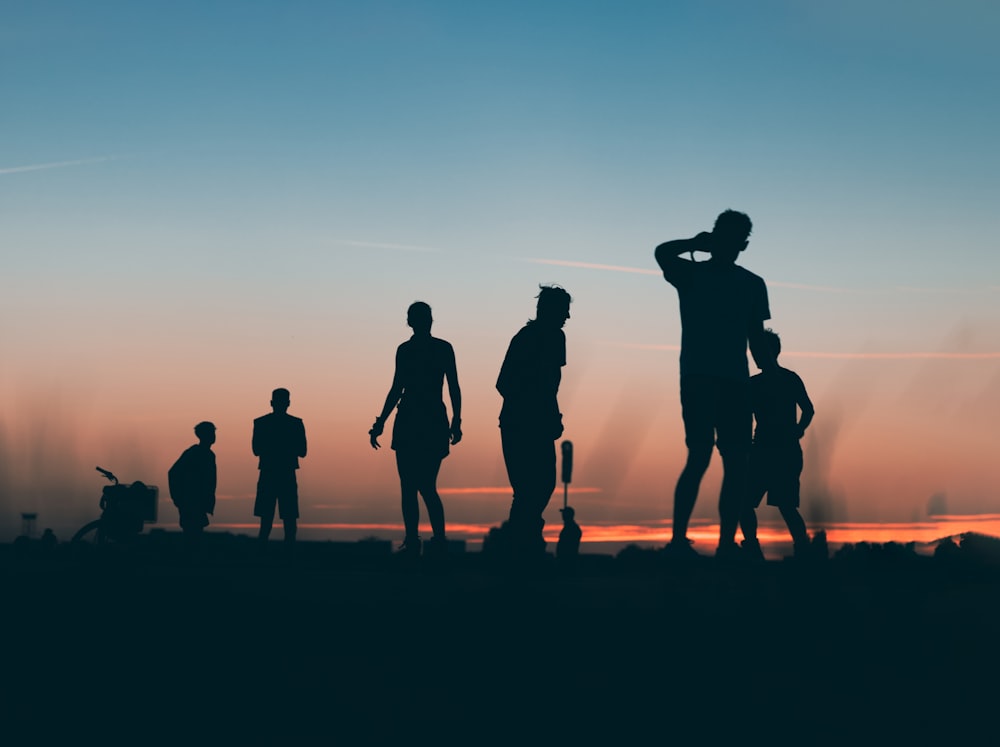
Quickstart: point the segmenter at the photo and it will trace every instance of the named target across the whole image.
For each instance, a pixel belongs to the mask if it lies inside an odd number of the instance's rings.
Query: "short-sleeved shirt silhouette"
[[[804,384],[799,376],[793,371],[779,367],[750,377],[750,397],[756,423],[754,435],[754,444],[762,446],[783,446],[799,443],[798,414],[798,402],[809,402]]]
[[[400,451],[427,453],[431,456],[444,457],[449,453],[450,429],[446,408],[443,401],[443,385],[447,371],[456,369],[454,349],[447,341],[428,336],[415,336],[398,346],[396,356],[396,377],[403,390],[393,427],[391,448]]]
[[[496,386],[503,398],[500,420],[500,428],[537,428],[558,430],[561,420],[557,399],[557,394],[561,379],[561,368],[566,365],[566,340],[564,331],[560,328],[532,322],[523,327],[512,339],[501,368]]]
[[[253,428],[252,447],[253,453],[259,457],[258,469],[263,472],[277,473],[282,472],[293,472],[299,468],[298,457],[306,455],[306,440],[303,420],[290,414],[272,412],[255,419]]]
[[[762,278],[738,265],[713,262],[694,262],[675,258],[664,271],[664,278],[678,290],[682,328],[680,376],[711,376],[725,379],[745,381],[749,376],[747,357],[748,332],[770,317],[766,286]]]

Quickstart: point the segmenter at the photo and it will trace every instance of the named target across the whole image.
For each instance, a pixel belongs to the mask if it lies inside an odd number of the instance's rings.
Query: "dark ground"
[[[214,535],[196,561],[186,557],[175,535],[121,547],[0,545],[4,619],[0,715],[7,734],[23,732],[53,744],[66,734],[134,744],[183,730],[194,743],[396,743],[719,744],[740,741],[775,744],[914,743],[996,738],[993,715],[1000,698],[1000,542],[975,535],[928,558],[894,545],[846,547],[827,562],[721,566],[709,558],[692,565],[669,564],[659,553],[634,549],[615,556],[585,556],[570,570],[553,562],[524,573],[491,566],[480,552],[456,554],[445,564],[406,565],[390,555],[388,543],[300,543],[292,558],[275,542],[262,557],[248,538]]]

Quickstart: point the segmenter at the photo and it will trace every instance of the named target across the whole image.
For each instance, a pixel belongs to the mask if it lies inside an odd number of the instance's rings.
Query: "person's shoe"
[[[402,557],[419,557],[421,550],[421,541],[419,537],[414,538],[405,538],[398,549],[396,554]]]
[[[744,539],[741,544],[742,554],[748,561],[755,563],[764,563],[766,560],[759,542],[756,538],[752,539]]]
[[[438,558],[446,555],[448,548],[448,541],[446,537],[434,536],[424,545],[424,552],[425,556]]]
[[[663,549],[664,554],[669,560],[687,561],[696,560],[702,557],[692,546],[692,541],[686,538],[674,538]]]
[[[742,548],[733,541],[720,543],[716,550],[715,558],[726,563],[739,563],[743,558]]]

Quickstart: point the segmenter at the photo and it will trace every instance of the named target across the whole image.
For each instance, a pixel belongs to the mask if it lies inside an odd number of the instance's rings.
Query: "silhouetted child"
[[[582,536],[582,531],[580,527],[575,521],[575,511],[572,507],[568,506],[560,510],[564,523],[557,542],[556,554],[557,558],[565,560],[574,558],[579,555],[579,548]]]
[[[740,523],[745,539],[743,545],[750,555],[763,559],[756,533],[757,525],[755,510],[766,492],[767,504],[778,508],[792,536],[796,556],[803,557],[809,546],[809,538],[804,521],[798,510],[800,499],[800,475],[804,464],[800,440],[814,416],[814,408],[801,379],[796,373],[779,365],[777,360],[781,350],[780,337],[769,328],[764,333],[760,347],[752,351],[756,363],[761,372],[750,379],[750,396],[755,422],[754,441],[751,449],[748,499]]]
[[[209,525],[208,514],[214,513],[217,476],[215,455],[211,448],[216,439],[216,427],[210,422],[205,421],[195,425],[194,432],[200,441],[184,451],[168,472],[168,484],[171,497],[179,512],[179,522],[184,535],[186,545],[190,548],[198,547],[204,528]]]

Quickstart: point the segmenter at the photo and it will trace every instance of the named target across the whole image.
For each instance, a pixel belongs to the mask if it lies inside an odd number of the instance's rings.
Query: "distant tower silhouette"
[[[29,538],[33,538],[35,531],[35,524],[38,516],[36,512],[21,513],[22,523],[22,535]]]

